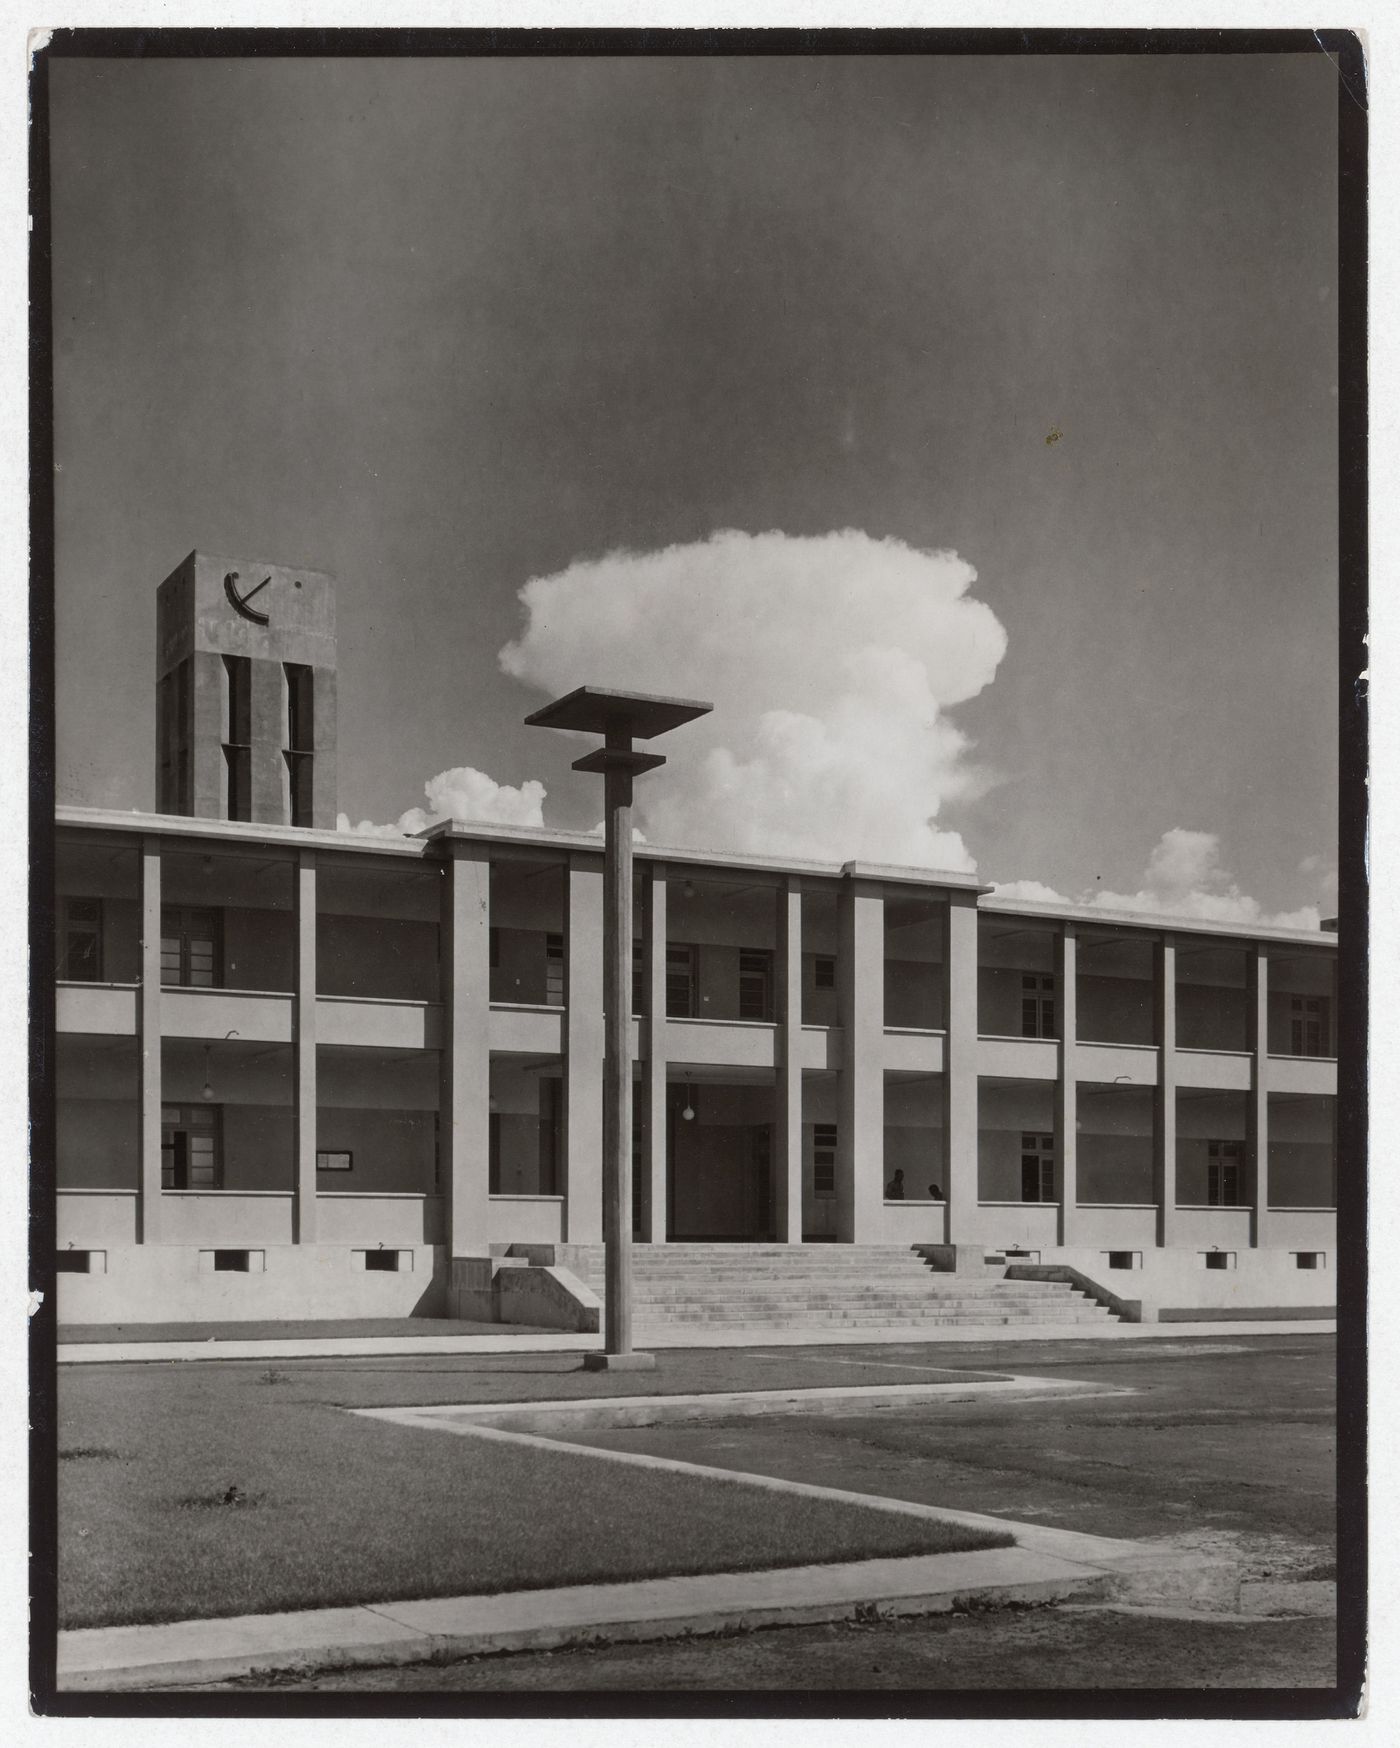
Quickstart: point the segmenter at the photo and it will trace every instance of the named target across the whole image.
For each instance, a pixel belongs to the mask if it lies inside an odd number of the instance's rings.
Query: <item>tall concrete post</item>
[[[605,1037],[603,1121],[606,1352],[624,1356],[632,1352],[631,1285],[632,1177],[632,1077],[630,1047],[633,881],[632,806],[632,773],[613,766],[604,775],[605,838],[603,994]],[[630,751],[631,733],[610,729],[606,740],[609,750]]]
[[[605,746],[574,763],[572,768],[605,776],[603,999],[605,1046],[603,1073],[603,1149],[605,1268],[605,1351],[585,1354],[585,1369],[651,1369],[655,1358],[631,1350],[632,1124],[631,1001],[633,941],[632,785],[635,776],[665,764],[662,756],[633,750],[633,737],[648,739],[709,712],[709,703],[583,686],[525,719],[528,725],[604,734]]]
[[[316,942],[317,928],[316,861],[314,851],[300,850],[295,865],[294,921],[296,934],[296,958],[293,1025],[295,1165],[294,1233],[297,1244],[315,1243],[317,1235],[316,1162],[318,1093],[317,1086],[316,986],[317,967]]]
[[[977,1227],[978,1185],[978,918],[975,895],[948,894],[945,958],[947,980],[944,1085],[944,1126],[946,1153],[947,1241],[969,1243]]]
[[[883,1052],[884,1044],[884,900],[879,883],[846,872],[839,891],[838,961],[838,1003],[843,1034],[843,1063],[839,1080],[839,1113],[836,1182],[837,1239],[844,1242],[875,1242],[880,1231],[884,1182],[883,1128],[884,1124]]]
[[[774,1182],[775,1236],[779,1242],[800,1243],[803,1235],[803,1087],[801,1054],[802,1032],[802,897],[800,881],[790,875],[782,880],[776,892],[776,944],[775,967],[777,1035],[776,1040]]]
[[[490,862],[483,846],[449,842],[443,894],[442,965],[443,1033],[441,1056],[440,1133],[446,1153],[442,1178],[445,1192],[450,1311],[460,1317],[492,1319],[491,1271],[488,1233],[490,1120]]]
[[[1055,1098],[1055,1128],[1059,1158],[1059,1189],[1057,1223],[1057,1244],[1065,1247],[1077,1243],[1077,1083],[1076,1046],[1077,1024],[1077,939],[1073,922],[1063,922],[1055,935],[1055,991],[1061,1020]]]
[[[643,1179],[642,1208],[642,1240],[653,1245],[666,1242],[668,1217],[666,979],[666,952],[668,889],[665,863],[651,862],[646,880],[643,928],[643,971],[645,1012],[641,1024],[643,1036],[643,1142],[641,1160]]]
[[[1176,1244],[1177,1215],[1176,949],[1174,936],[1166,934],[1157,939],[1154,956],[1154,997],[1157,1050],[1157,1081],[1154,1100],[1154,1195],[1157,1211],[1157,1245],[1164,1248]]]
[[[149,837],[141,841],[141,983],[139,993],[140,1088],[140,1166],[138,1220],[138,1241],[146,1245],[161,1242],[162,1088],[161,977],[161,855],[159,838]]]
[[[604,915],[604,871],[597,855],[577,853],[570,855],[567,873],[565,1038],[563,1150],[565,1165],[565,1240],[570,1243],[597,1244],[603,1238],[603,1168],[604,978],[603,955]]]
[[[1267,946],[1256,942],[1249,953],[1247,984],[1248,1043],[1251,1055],[1251,1074],[1246,1127],[1246,1160],[1251,1199],[1250,1241],[1253,1248],[1266,1247],[1270,1241],[1269,1186],[1268,1035],[1269,966]]]

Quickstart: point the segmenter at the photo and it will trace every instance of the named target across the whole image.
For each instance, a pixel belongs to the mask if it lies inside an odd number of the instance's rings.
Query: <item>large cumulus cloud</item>
[[[960,836],[940,823],[942,808],[980,787],[967,740],[946,714],[989,684],[1006,647],[1005,632],[989,608],[968,594],[977,572],[959,556],[848,530],[814,537],[723,532],[704,542],[575,562],[557,574],[532,580],[521,590],[526,629],[500,652],[503,670],[548,697],[585,683],[709,699],[715,712],[666,740],[667,768],[639,787],[639,810],[653,842],[837,860],[859,858],[966,871],[974,864]]]

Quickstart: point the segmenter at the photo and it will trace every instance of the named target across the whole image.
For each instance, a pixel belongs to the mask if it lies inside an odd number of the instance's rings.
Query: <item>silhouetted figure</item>
[[[945,1200],[943,1192],[941,1188],[936,1182],[928,1186],[928,1195],[931,1200],[941,1202]]]
[[[893,1178],[886,1187],[885,1196],[886,1200],[905,1200],[904,1175],[903,1170],[896,1169]]]

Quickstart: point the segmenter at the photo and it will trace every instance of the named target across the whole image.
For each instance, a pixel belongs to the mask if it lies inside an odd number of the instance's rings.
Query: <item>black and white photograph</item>
[[[1365,1616],[1366,818],[1366,65],[1350,31],[266,30],[56,30],[31,44],[31,1705],[67,1717],[1352,1718],[1362,1703]]]

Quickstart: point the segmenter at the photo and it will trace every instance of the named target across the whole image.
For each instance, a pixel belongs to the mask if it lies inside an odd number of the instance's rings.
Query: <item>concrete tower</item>
[[[157,603],[157,810],[162,813],[333,829],[336,816],[336,656],[334,579],[326,573],[194,552],[160,585]]]

